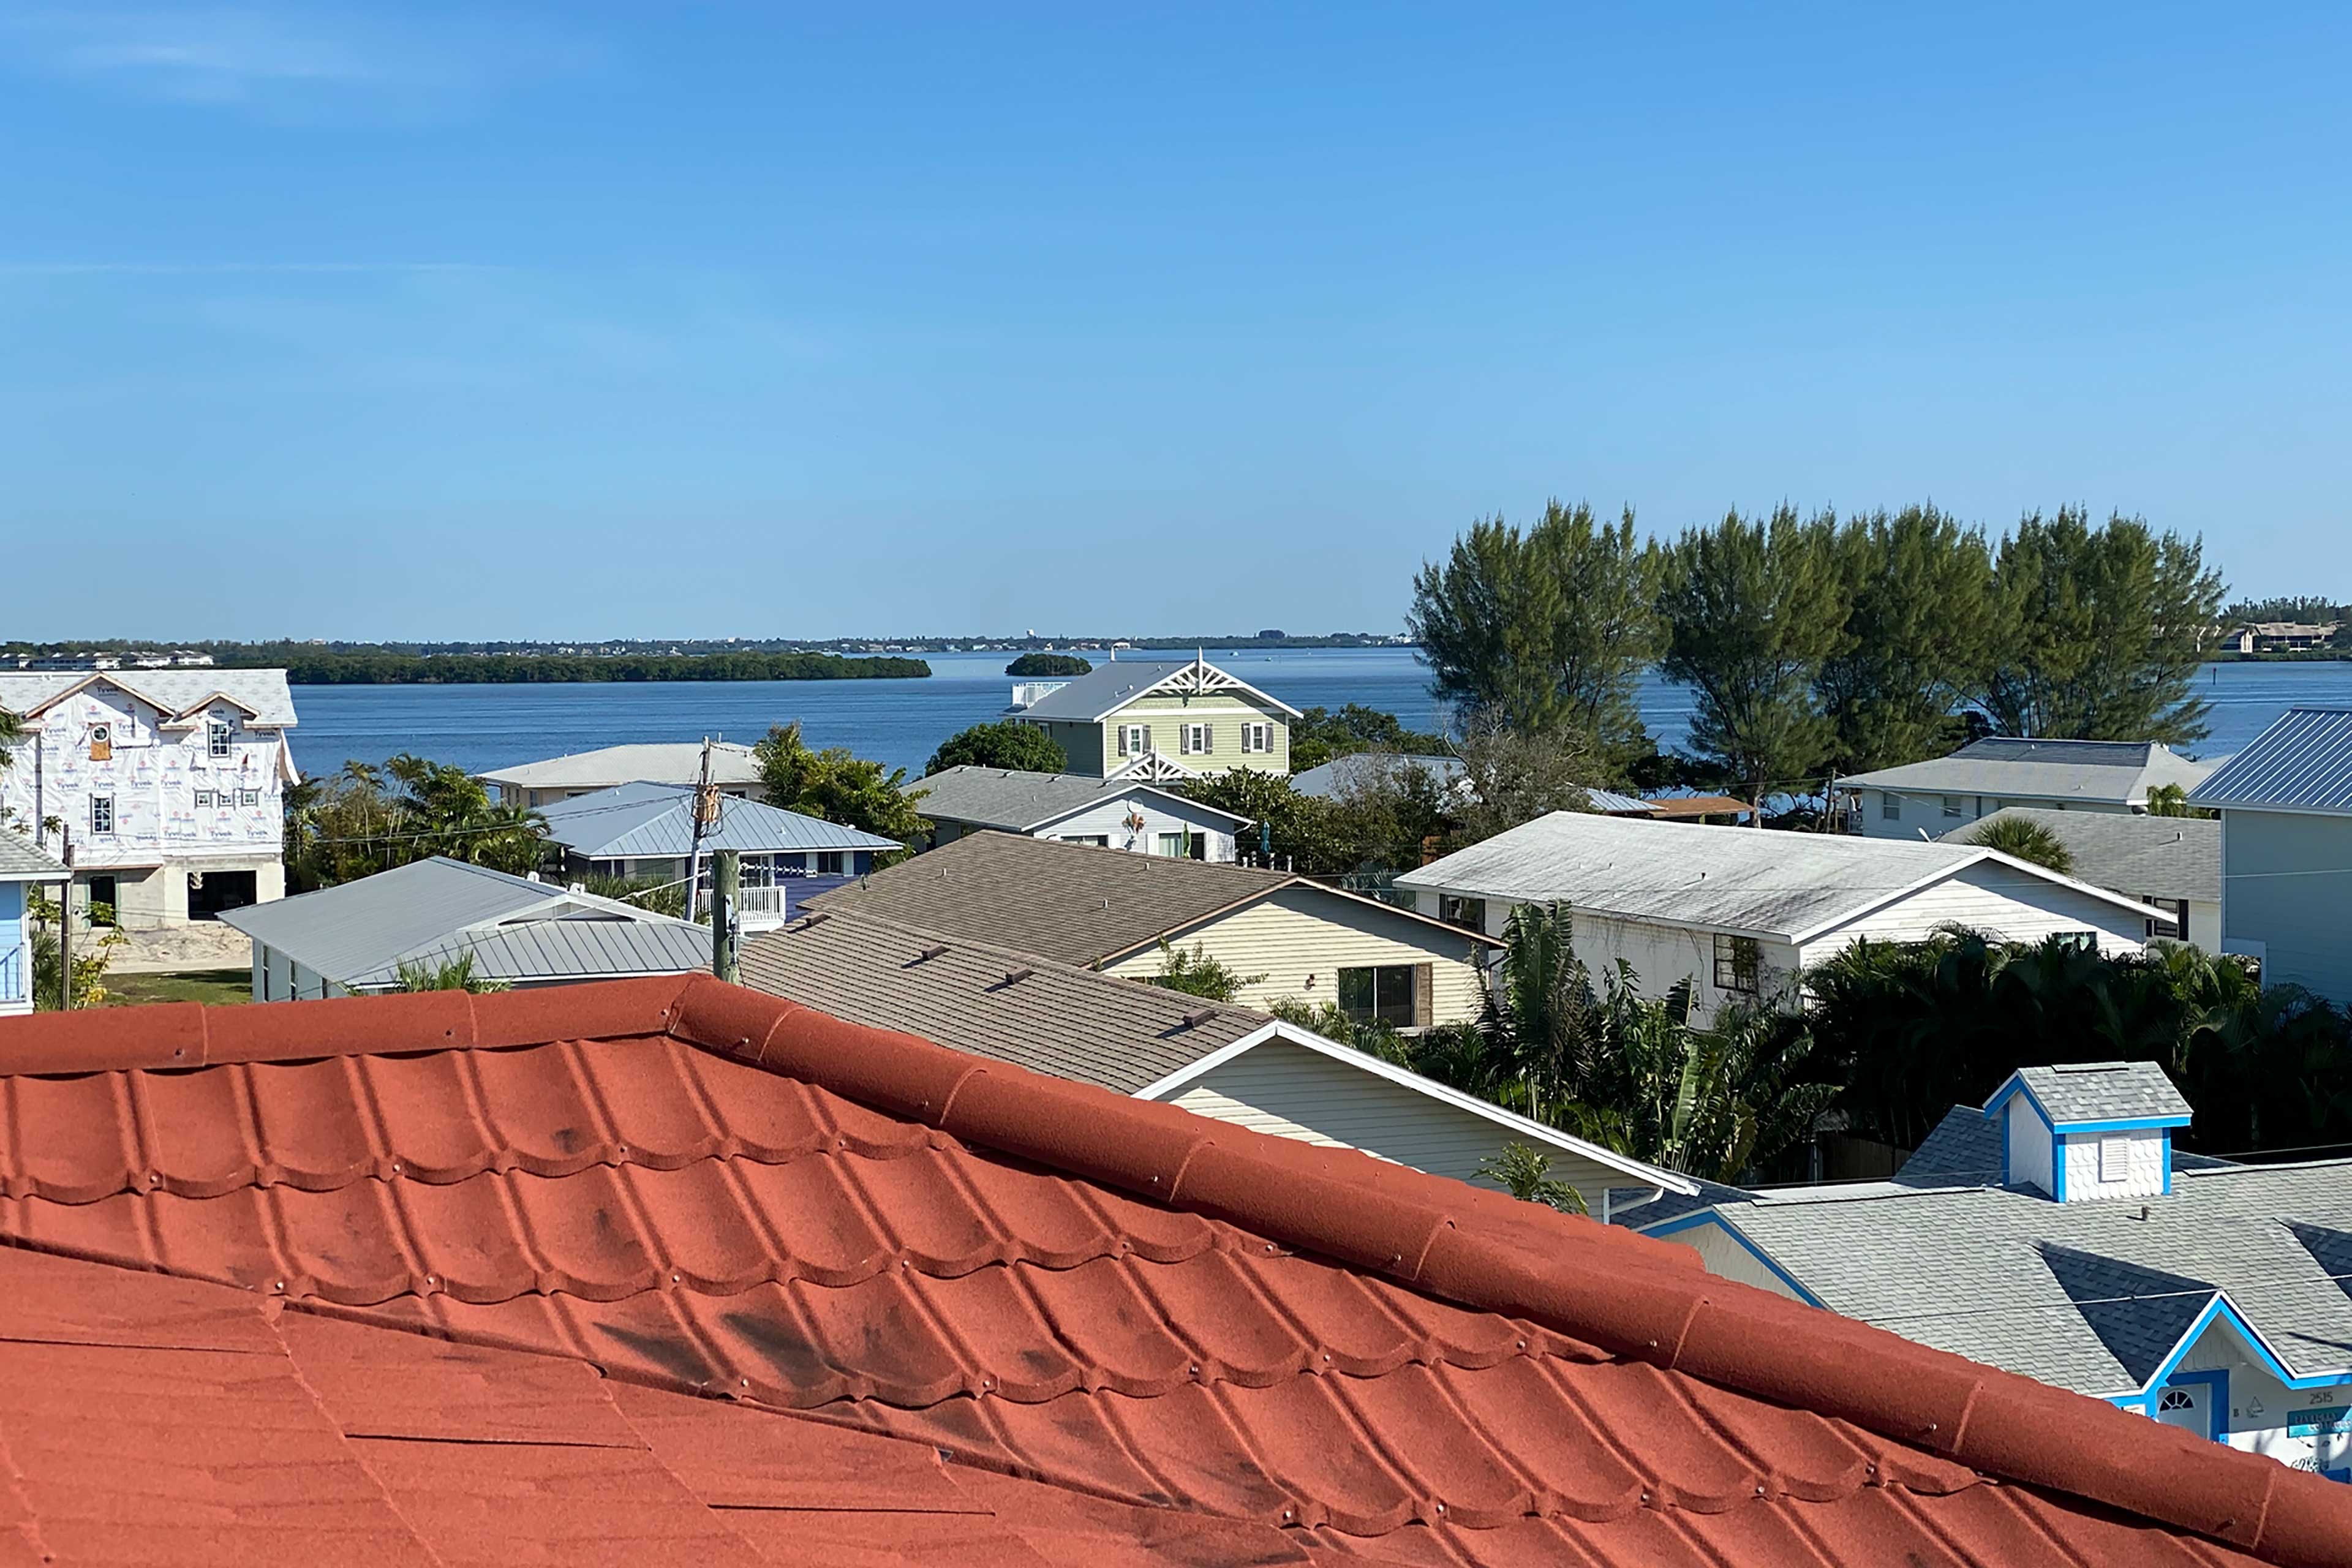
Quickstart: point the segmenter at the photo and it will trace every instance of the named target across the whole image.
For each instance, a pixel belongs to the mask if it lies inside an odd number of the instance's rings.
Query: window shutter
[[[1424,962],[1413,965],[1413,1020],[1415,1027],[1427,1028],[1433,1025],[1433,963]]]
[[[1150,725],[1145,724],[1141,730],[1142,750],[1149,752],[1152,748],[1152,732]]]

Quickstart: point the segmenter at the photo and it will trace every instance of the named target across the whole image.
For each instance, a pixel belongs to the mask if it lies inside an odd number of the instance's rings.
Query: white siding
[[[70,826],[78,868],[83,876],[118,874],[117,918],[127,930],[177,925],[187,922],[187,871],[256,870],[257,902],[283,897],[281,787],[291,767],[278,730],[247,728],[241,710],[223,700],[181,726],[165,727],[169,715],[100,678],[26,722],[10,765],[0,773],[0,814],[11,815],[53,852],[58,841],[42,825],[52,817]],[[91,801],[97,796],[112,801],[113,831],[93,831]],[[228,755],[211,756],[209,726],[215,720],[230,726]],[[94,756],[93,728],[107,725],[107,756]]]
[[[2004,864],[1984,862],[1971,866],[1809,940],[1801,951],[1805,964],[1820,963],[1861,937],[1895,942],[1920,942],[1946,926],[1965,926],[2013,941],[2032,943],[2050,935],[2087,931],[2095,932],[2101,952],[2119,955],[2144,951],[2147,927],[2145,914]]]
[[[1720,1224],[1709,1222],[1659,1238],[1684,1244],[1696,1249],[1707,1271],[1718,1277],[1756,1287],[1796,1301],[1803,1299]]]
[[[1295,887],[1186,932],[1175,944],[1190,951],[1197,946],[1254,981],[1234,998],[1240,1005],[1262,1009],[1286,996],[1315,1005],[1338,1001],[1337,971],[1344,967],[1431,963],[1433,983],[1432,1023],[1474,1020],[1482,1010],[1483,980],[1470,958],[1477,945],[1468,933],[1456,933],[1370,904]],[[1156,946],[1104,968],[1105,972],[1132,979],[1149,979],[1160,972],[1163,960]]]
[[[1065,840],[1103,837],[1109,847],[1139,852],[1152,852],[1161,834],[1191,832],[1206,836],[1206,859],[1228,864],[1235,859],[1236,843],[1228,819],[1206,813],[1178,811],[1167,801],[1145,797],[1108,800],[1036,831],[1035,837]],[[1132,831],[1125,821],[1131,812],[1142,817],[1144,826]]]
[[[2330,1414],[2352,1405],[2352,1387],[2341,1383],[2304,1389],[2288,1389],[2250,1354],[2233,1327],[2218,1321],[2205,1330],[2179,1363],[2179,1372],[2226,1372],[2226,1439],[2232,1447],[2270,1457],[2298,1469],[2321,1470],[2352,1468],[2352,1433],[2339,1432],[2291,1436],[2290,1426],[2336,1423],[2313,1421],[2312,1413]]]
[[[2090,1132],[2065,1135],[2063,1141],[2065,1167],[2064,1198],[2069,1203],[2104,1199],[2155,1196],[2164,1192],[2167,1141],[2162,1129],[2139,1129],[2110,1133]],[[2102,1145],[2113,1142],[2121,1154],[2121,1168],[2106,1167],[2108,1173],[2103,1176]]]
[[[2221,942],[2222,928],[2221,907],[2218,901],[2189,900],[2189,928],[2183,939],[2206,953],[2218,954],[2223,952]]]
[[[1710,1016],[1727,1001],[1751,1001],[1785,993],[1796,969],[1796,949],[1784,942],[1759,941],[1759,992],[1752,995],[1715,985],[1714,933],[1687,927],[1633,921],[1571,909],[1575,951],[1599,984],[1606,974],[1613,973],[1621,959],[1632,968],[1643,994],[1654,999],[1683,980],[1694,982],[1694,1008],[1700,1016]],[[1485,927],[1491,935],[1503,935],[1514,900],[1487,900]],[[1415,894],[1420,911],[1435,918],[1441,894],[1423,889]]]
[[[1171,1102],[1213,1119],[1321,1146],[1350,1148],[1425,1172],[1468,1181],[1476,1179],[1479,1164],[1511,1143],[1529,1142],[1491,1121],[1299,1046],[1277,1039],[1257,1046],[1170,1096]],[[1552,1152],[1551,1173],[1576,1187],[1597,1215],[1605,1186],[1632,1184],[1635,1179],[1570,1153]]]
[[[2053,1196],[2053,1136],[2022,1093],[2012,1096],[2002,1108],[2007,1121],[2007,1143],[2010,1183],[2030,1184]]]

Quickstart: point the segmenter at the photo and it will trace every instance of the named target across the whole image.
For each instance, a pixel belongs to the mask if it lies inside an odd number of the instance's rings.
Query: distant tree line
[[[2317,596],[2296,595],[2238,600],[2225,606],[2221,615],[2225,628],[2261,623],[2284,623],[2322,626],[2352,619],[2347,609],[2352,607]]]
[[[831,654],[735,652],[701,655],[561,655],[404,654],[375,650],[343,652],[299,645],[244,645],[216,656],[220,668],[284,668],[294,685],[328,685],[802,680],[929,677],[932,670],[924,659],[896,657],[845,658]]]
[[[1083,657],[1059,652],[1033,652],[1023,654],[1007,665],[1005,672],[1008,676],[1023,679],[1081,676],[1092,672],[1093,663]]]
[[[1686,760],[1759,798],[1835,771],[1864,771],[1937,755],[1973,732],[2191,742],[2207,733],[2194,679],[2217,619],[2224,585],[2202,561],[2201,543],[2117,514],[2096,525],[2081,508],[2028,516],[1998,541],[1927,504],[1842,519],[1831,511],[1727,517],[1664,542],[1637,538],[1630,508],[1612,521],[1554,501],[1526,529],[1496,518],[1477,522],[1417,575],[1408,624],[1433,671],[1433,690],[1468,722],[1556,737],[1592,763],[1591,783],[1653,782],[1665,765],[1638,715],[1635,681],[1653,664],[1696,700]]]

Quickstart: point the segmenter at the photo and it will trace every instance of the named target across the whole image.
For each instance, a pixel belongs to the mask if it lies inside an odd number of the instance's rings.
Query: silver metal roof
[[[546,962],[556,968],[507,971],[495,977],[511,979],[567,979],[624,973],[677,973],[709,963],[710,937],[703,928],[618,902],[436,856],[325,889],[226,911],[220,921],[331,981],[355,989],[393,984],[401,963],[449,956],[466,947],[520,934],[518,927],[578,921],[579,931],[538,932],[532,948],[513,941],[494,943],[501,963]],[[608,961],[625,951],[636,956],[631,967],[616,967]],[[677,931],[697,934],[692,944]]]
[[[85,683],[110,684],[137,696],[168,714],[182,713],[216,694],[225,695],[252,712],[256,723],[283,727],[295,726],[297,720],[285,670],[205,668],[173,670],[128,669],[0,672],[0,708],[25,714]]]
[[[2060,839],[2073,858],[2072,875],[2128,895],[2217,902],[2221,895],[2221,824],[2212,818],[2158,816],[2126,812],[2074,811],[2011,806],[1942,835],[1942,842],[1969,845],[1987,824],[2013,819],[2040,825]]]
[[[2084,802],[2118,805],[2144,804],[2150,790],[2168,784],[2193,790],[2216,765],[2184,757],[2156,742],[2097,742],[1996,737],[1976,742],[1948,756],[1843,777],[1841,785],[1943,794]]]
[[[2290,710],[2192,791],[2191,799],[2196,805],[2214,807],[2260,807],[2352,814],[2352,708],[2296,707]]]
[[[1978,847],[1555,812],[1396,878],[1396,887],[1521,901],[1551,901],[1624,918],[1796,941],[1986,859],[2147,915],[2152,910],[2110,892]]]
[[[2352,1371],[2352,1298],[2331,1274],[2352,1273],[2352,1161],[2284,1166],[2177,1167],[2169,1195],[2059,1204],[2032,1192],[1989,1187],[1903,1190],[1874,1184],[1864,1196],[1828,1188],[1762,1195],[1722,1210],[1724,1217],[1830,1309],[1964,1356],[2095,1396],[2135,1392],[2216,1293],[2223,1291],[2298,1376]]]
[[[477,775],[485,782],[521,788],[600,789],[637,781],[691,786],[698,782],[702,748],[699,742],[623,744],[492,770]],[[751,746],[719,742],[712,746],[712,782],[730,786],[758,784],[761,776]]]
[[[1165,809],[1223,820],[1238,827],[1249,826],[1251,819],[1176,795],[1139,781],[961,765],[927,776],[912,787],[923,792],[917,809],[929,819],[1028,833],[1089,806],[1132,798],[1150,797]]]
[[[62,863],[18,835],[0,828],[0,881],[61,881],[68,874]]]
[[[1261,698],[1296,718],[1298,711],[1229,672],[1199,658],[1113,660],[1097,666],[1087,675],[1076,677],[1020,712],[1022,718],[1090,722],[1097,721],[1179,673],[1202,664],[1218,677]]]
[[[1291,785],[1298,795],[1329,797],[1365,780],[1372,770],[1412,765],[1425,769],[1440,784],[1458,784],[1467,770],[1459,759],[1448,756],[1367,752],[1346,754],[1291,775]],[[1610,815],[1648,815],[1655,809],[1650,802],[1614,792],[1588,786],[1585,792],[1593,811]]]
[[[692,853],[692,787],[639,781],[541,806],[553,841],[589,859],[685,858]],[[728,849],[751,853],[859,850],[887,851],[903,847],[897,841],[755,801],[730,797],[722,800],[719,824],[704,838],[704,850]]]

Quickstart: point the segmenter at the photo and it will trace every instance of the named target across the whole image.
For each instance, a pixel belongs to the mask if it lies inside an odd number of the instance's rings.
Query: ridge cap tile
[[[1788,1507],[1822,1509],[1822,1541],[1916,1539],[1973,1565],[2003,1563],[1937,1507],[1981,1517],[1995,1476],[2057,1534],[2093,1540],[2108,1508],[2211,1542],[2202,1559],[2314,1568],[2347,1561],[2352,1517],[2343,1488],[2186,1438],[2151,1448],[2147,1420],[1705,1274],[1688,1247],[1601,1227],[1343,1150],[1313,1149],[839,1019],[698,975],[469,998],[461,994],[272,1005],[273,1019],[167,1016],[164,1058],[136,1012],[0,1037],[0,1097],[36,1095],[32,1141],[0,1126],[0,1241],[259,1288],[255,1309],[343,1319],[466,1346],[496,1343],[650,1386],[750,1399],[946,1449],[992,1472],[1197,1520],[1255,1520],[1300,1547],[1497,1563],[1542,1541],[1621,1561],[1651,1560],[1651,1523],[1671,1510],[1685,1539],[1712,1539],[1707,1510],[1768,1531]],[[1639,1494],[1598,1490],[1574,1468],[1549,1484],[1495,1433],[1494,1399],[1517,1387],[1574,1434],[1566,1455],[1625,1454]],[[197,1083],[236,1084],[260,1121],[209,1137],[221,1103]],[[561,1487],[602,1471],[586,1458],[515,1461]],[[85,1121],[121,1135],[44,1142],[42,1131]],[[421,1373],[416,1421],[448,1410]],[[1351,1443],[1383,1479],[1345,1481]],[[1850,1545],[1826,1552],[1839,1566],[1886,1560]]]

